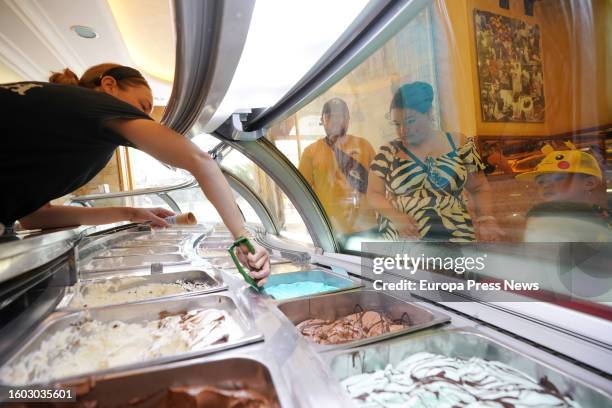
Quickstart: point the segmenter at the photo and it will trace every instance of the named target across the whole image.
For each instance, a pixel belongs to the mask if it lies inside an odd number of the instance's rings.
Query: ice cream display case
[[[420,299],[400,298],[372,289],[372,282],[352,271],[347,278],[325,268],[323,258],[310,255],[318,270],[271,274],[271,285],[313,280],[337,285],[335,292],[306,295],[283,301],[249,287],[239,275],[231,274],[198,257],[195,240],[183,249],[190,259],[190,266],[166,265],[159,274],[145,267],[130,275],[120,269],[101,277],[79,271],[77,285],[61,285],[46,313],[33,322],[34,308],[23,309],[20,320],[1,329],[0,336],[8,347],[3,349],[0,378],[2,392],[15,387],[65,387],[74,390],[79,407],[96,400],[99,406],[119,406],[130,401],[135,407],[174,402],[254,400],[271,407],[360,406],[377,401],[398,401],[397,398],[421,398],[438,384],[426,376],[430,374],[449,385],[451,380],[438,377],[438,367],[453,367],[445,369],[449,378],[475,382],[474,370],[489,370],[499,387],[513,387],[509,396],[489,388],[476,390],[459,381],[449,393],[463,401],[494,397],[511,405],[518,395],[536,402],[536,406],[604,406],[609,403],[610,383],[605,377],[528,343],[481,325],[476,321]],[[104,244],[91,246],[95,239],[85,241],[92,259],[126,237],[126,232],[113,232],[97,238]],[[192,292],[163,291],[159,285],[179,285],[179,281],[191,286]],[[141,298],[136,295],[149,289],[153,292]],[[144,391],[138,384],[155,384]]]
[[[131,199],[154,195],[175,212],[196,212],[201,224],[156,230],[144,223],[19,233],[0,243],[0,403],[16,400],[15,389],[71,390],[72,400],[78,407],[223,406],[320,408],[369,407],[608,407],[612,406],[612,290],[607,242],[592,242],[588,231],[606,215],[599,209],[611,193],[602,181],[611,171],[593,172],[582,187],[593,187],[589,212],[598,211],[597,221],[588,220],[586,240],[551,241],[579,229],[557,220],[556,209],[542,209],[531,188],[513,176],[524,169],[507,160],[528,160],[529,170],[537,170],[540,142],[574,138],[578,149],[596,146],[578,142],[595,131],[601,163],[609,162],[610,125],[599,123],[609,111],[602,78],[600,57],[610,2],[592,0],[492,1],[419,0],[369,1],[342,35],[327,46],[306,73],[272,104],[248,99],[269,84],[250,77],[245,93],[228,99],[244,104],[230,109],[222,98],[235,82],[232,77],[243,50],[235,40],[251,16],[243,10],[248,1],[187,1],[173,2],[181,52],[177,53],[175,85],[162,122],[195,142],[213,141],[209,152],[231,187],[247,238],[270,253],[271,272],[261,289],[247,284],[227,251],[235,240],[194,180],[174,186],[74,197],[66,204],[93,207],[151,202]],[[522,285],[499,291],[453,290],[469,283],[486,287],[550,277],[555,281],[533,295]],[[527,216],[539,213],[546,222],[539,237],[555,250],[526,241]],[[564,180],[572,165],[562,153],[553,156]],[[277,64],[268,63],[260,73],[284,66],[293,47],[285,47]],[[496,273],[464,269],[478,259]],[[412,257],[405,269],[392,262]],[[410,195],[415,186],[430,188]],[[234,56],[234,65],[218,65]]]

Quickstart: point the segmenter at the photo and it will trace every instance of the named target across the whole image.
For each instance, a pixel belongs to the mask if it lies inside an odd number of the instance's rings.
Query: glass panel
[[[609,78],[612,3],[603,1],[549,0],[530,2],[511,0],[507,10],[496,1],[434,0],[359,66],[295,114],[271,125],[266,136],[297,166],[323,204],[338,242],[345,251],[360,251],[362,242],[387,241],[476,243],[475,251],[501,251],[500,247],[483,246],[485,242],[507,242],[506,254],[495,258],[504,267],[494,273],[490,268],[475,278],[511,279],[519,266],[536,280],[543,276],[557,282],[568,264],[575,265],[568,291],[552,283],[544,288],[574,299],[612,301],[611,279],[605,261],[611,246],[589,246],[589,251],[573,252],[568,261],[565,247],[557,245],[542,259],[533,242],[612,242],[611,222],[608,208],[611,177],[612,93]],[[579,281],[589,282],[590,287],[577,292]],[[593,260],[588,267],[578,267],[584,259]]]
[[[195,187],[188,189],[176,190],[168,193],[177,204],[182,212],[192,212],[196,217],[199,223],[218,223],[222,222],[221,218],[215,208],[205,196],[199,187]],[[254,210],[246,201],[246,200],[234,192],[237,203],[245,218],[246,222],[250,224],[261,225],[261,222]]]
[[[241,180],[252,189],[263,202],[276,219],[280,229],[280,235],[305,243],[312,244],[312,240],[301,217],[289,199],[269,176],[249,159],[241,153],[236,150],[231,150],[223,159],[221,165]]]
[[[108,198],[95,200],[91,202],[92,206],[97,207],[114,207],[112,206],[150,208],[159,207],[169,209],[171,208],[159,197],[153,194],[143,195],[126,197],[116,198]]]
[[[177,190],[168,193],[171,198],[175,200],[182,212],[192,212],[196,217],[199,223],[218,223],[222,222],[221,218],[215,208],[205,196],[199,187],[195,187],[193,188]]]
[[[189,179],[190,175],[186,172],[180,169],[174,170],[166,167],[156,159],[145,153],[133,148],[129,148],[129,155],[133,187],[134,189],[169,186],[178,184]]]
[[[194,143],[201,149],[207,152],[209,152],[221,142],[220,140],[213,136],[209,134],[205,133],[199,133],[190,140]]]

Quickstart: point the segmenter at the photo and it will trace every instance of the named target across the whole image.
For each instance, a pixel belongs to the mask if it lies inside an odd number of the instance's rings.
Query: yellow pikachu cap
[[[601,181],[602,179],[602,173],[599,165],[596,159],[590,154],[576,149],[555,151],[551,146],[547,145],[542,150],[546,155],[542,161],[535,167],[534,171],[527,172],[517,175],[515,179],[522,180],[532,180],[538,175],[550,173],[576,173],[590,175],[596,177]]]

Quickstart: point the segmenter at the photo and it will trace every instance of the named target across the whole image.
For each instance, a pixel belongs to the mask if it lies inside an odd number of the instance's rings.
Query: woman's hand
[[[250,270],[249,275],[252,278],[256,280],[258,286],[260,287],[264,285],[270,273],[269,255],[266,249],[262,247],[252,240],[250,241],[256,253],[249,253],[247,248],[244,244],[236,248],[235,252],[240,262]]]
[[[175,215],[175,213],[171,211],[167,210],[163,208],[129,208],[128,210],[130,214],[129,220],[135,222],[150,222],[152,226],[157,227],[169,227],[170,225],[164,218]]]
[[[499,242],[506,235],[502,229],[498,225],[495,219],[488,219],[478,223],[478,234],[481,240],[487,242]]]
[[[404,213],[397,212],[391,219],[401,238],[415,240],[413,239],[419,240],[421,237],[419,232],[419,228],[414,218]]]

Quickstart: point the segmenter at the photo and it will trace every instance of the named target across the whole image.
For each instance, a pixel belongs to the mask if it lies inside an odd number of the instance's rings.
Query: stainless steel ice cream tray
[[[66,288],[65,294],[58,306],[58,310],[80,310],[88,307],[85,305],[75,305],[78,298],[86,295],[90,289],[102,284],[108,284],[116,292],[151,284],[170,284],[180,281],[206,285],[206,288],[197,289],[187,292],[156,297],[152,297],[140,300],[129,301],[122,303],[109,303],[98,307],[109,306],[113,304],[124,304],[139,303],[158,299],[177,298],[202,294],[222,291],[227,289],[227,284],[222,282],[211,274],[202,270],[188,270],[179,272],[139,276],[122,276],[105,279],[96,279],[88,280],[76,285]]]
[[[99,379],[91,384],[83,383],[78,385],[77,402],[84,405],[93,404],[100,408],[132,405],[145,406],[159,406],[164,403],[168,388],[198,387],[209,386],[225,389],[245,388],[256,392],[267,399],[270,403],[269,407],[280,407],[280,403],[277,390],[270,370],[264,363],[251,358],[235,357],[220,359],[202,359],[178,362],[163,366],[152,367],[109,375]]]
[[[143,255],[132,255],[108,258],[90,259],[80,264],[79,271],[83,273],[90,273],[116,271],[128,270],[146,268],[150,267],[152,264],[159,263],[166,266],[186,264],[191,261],[185,254],[165,254]]]
[[[234,241],[230,240],[209,240],[203,239],[205,240],[200,241],[198,245],[198,248],[203,249],[226,249],[233,245]]]
[[[234,339],[220,344],[214,344],[197,351],[191,351],[162,357],[130,364],[116,366],[63,378],[54,378],[52,382],[67,382],[76,381],[92,375],[99,375],[139,368],[210,354],[263,340],[263,336],[252,322],[252,316],[247,316],[239,309],[231,296],[224,294],[206,294],[208,295],[193,296],[169,300],[152,301],[128,305],[120,305],[97,308],[75,312],[57,312],[51,315],[35,329],[30,338],[7,359],[5,366],[14,364],[29,353],[39,349],[44,341],[59,331],[89,319],[107,323],[115,321],[121,321],[127,323],[142,323],[160,319],[160,314],[176,314],[195,309],[215,309],[223,311],[232,319],[238,329]]]
[[[181,252],[181,247],[176,245],[161,245],[157,246],[128,247],[124,248],[113,248],[101,251],[93,255],[93,259],[118,257],[127,256],[134,256],[175,254]]]
[[[380,343],[366,345],[349,350],[338,350],[324,355],[335,378],[341,381],[351,376],[383,369],[389,364],[396,365],[406,358],[418,352],[426,352],[464,359],[475,357],[490,361],[501,362],[521,371],[538,381],[546,377],[563,395],[568,394],[583,407],[603,407],[612,405],[611,396],[591,387],[572,377],[555,369],[540,361],[508,347],[472,329],[452,329],[444,330],[426,331],[402,338],[396,338]]]
[[[372,290],[359,290],[284,301],[278,305],[279,310],[296,326],[303,321],[310,319],[320,319],[333,321],[351,314],[361,311],[373,311],[385,314],[392,320],[408,324],[407,328],[341,344],[327,345],[319,344],[308,339],[317,351],[323,352],[337,349],[355,347],[388,339],[419,331],[433,326],[449,322],[450,317],[436,311],[431,311],[419,306],[415,303],[408,302],[387,294]]]
[[[151,239],[153,238],[144,240],[146,239],[141,240],[133,239],[128,239],[123,241],[115,242],[111,248],[120,248],[143,247],[161,246],[174,245],[181,245],[186,239],[168,238]]]
[[[314,270],[299,271],[274,274],[269,276],[265,285],[264,288],[268,288],[274,286],[284,284],[290,284],[300,282],[313,282],[322,283],[327,285],[336,287],[338,289],[334,290],[326,291],[304,296],[302,297],[316,296],[324,294],[339,292],[364,287],[361,281],[347,276],[343,276],[330,272],[316,269]]]

